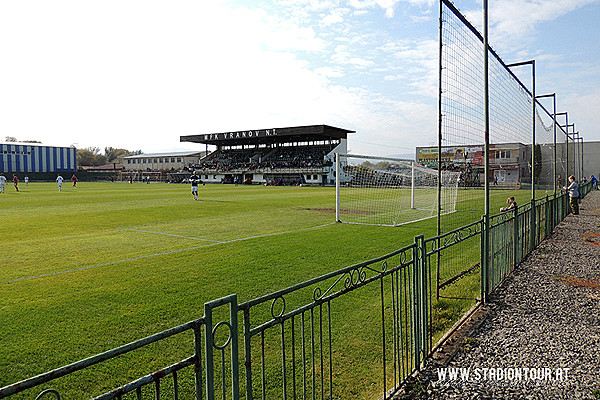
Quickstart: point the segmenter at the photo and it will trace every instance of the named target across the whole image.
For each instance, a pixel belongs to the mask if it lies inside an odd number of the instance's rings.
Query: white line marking
[[[112,265],[125,262],[134,261],[151,258],[159,256],[169,255],[192,250],[223,244],[233,243],[235,242],[260,238],[304,231],[316,229],[335,224],[337,222],[332,222],[327,224],[289,231],[279,232],[229,240],[227,241],[217,242],[181,249],[147,255],[141,256],[99,264],[79,268],[27,277],[14,279],[2,282],[0,284],[2,285],[43,278],[60,275],[68,273],[75,272]]]
[[[222,243],[216,240],[215,240],[200,238],[174,234],[146,230],[127,228],[115,228],[119,230],[124,230],[138,232],[148,233],[161,235],[168,236],[183,238],[195,240],[199,240],[204,241],[220,243]]]

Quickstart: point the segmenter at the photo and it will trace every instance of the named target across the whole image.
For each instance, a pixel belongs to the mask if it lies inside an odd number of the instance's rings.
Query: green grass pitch
[[[10,184],[0,196],[0,234],[3,243],[0,267],[0,387],[101,352],[202,316],[204,302],[237,292],[240,303],[347,266],[383,255],[411,243],[417,234],[435,235],[435,218],[395,228],[334,223],[335,189],[330,187],[280,187],[213,185],[200,186],[199,201],[194,201],[188,185],[108,183],[79,182],[77,189],[66,183],[60,193],[56,184],[31,182],[27,187],[21,183],[18,194]],[[97,395],[96,387],[123,384],[118,375],[137,377],[135,369],[117,360],[107,372],[100,368],[77,376],[80,393]],[[163,351],[139,356],[150,366],[161,368],[179,359]],[[478,219],[483,212],[480,200],[466,201],[454,217]],[[510,193],[494,193],[493,207],[499,208]]]

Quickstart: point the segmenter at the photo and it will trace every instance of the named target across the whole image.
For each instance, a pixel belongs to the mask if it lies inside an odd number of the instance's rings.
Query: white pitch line
[[[117,228],[115,229],[124,230],[138,232],[148,233],[174,237],[190,239],[194,240],[198,240],[211,242],[220,243],[222,243],[216,240],[215,240],[200,238],[174,234],[146,230],[127,228]]]
[[[6,281],[0,283],[2,285],[37,279],[60,275],[75,272],[122,263],[125,262],[134,261],[183,252],[193,250],[209,247],[222,244],[234,243],[235,242],[259,238],[311,230],[335,224],[337,222],[332,222],[327,224],[290,231],[278,232],[267,234],[235,239],[207,244],[198,246],[147,255],[141,256],[94,265],[74,269],[27,277],[14,279]]]

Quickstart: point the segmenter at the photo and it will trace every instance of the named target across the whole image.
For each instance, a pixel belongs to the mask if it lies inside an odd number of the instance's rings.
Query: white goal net
[[[418,166],[411,160],[383,157],[340,154],[336,158],[336,219],[340,222],[388,226],[396,226],[438,216],[438,171],[430,168]],[[456,209],[459,176],[458,172],[442,171],[440,196],[441,202],[441,214],[453,213]]]

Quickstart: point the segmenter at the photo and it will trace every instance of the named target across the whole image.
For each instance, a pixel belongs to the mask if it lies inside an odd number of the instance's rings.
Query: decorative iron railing
[[[411,374],[418,370],[434,348],[432,343],[451,327],[438,322],[441,303],[451,301],[470,301],[469,306],[494,290],[518,264],[569,213],[569,201],[566,192],[531,202],[516,209],[486,218],[434,238],[416,237],[414,243],[384,256],[344,268],[253,300],[239,304],[236,294],[206,303],[202,318],[28,379],[0,388],[0,397],[62,399],[58,389],[45,387],[61,379],[141,349],[188,333],[189,354],[178,362],[135,379],[126,384],[98,395],[91,394],[86,398],[101,399],[185,398],[206,399],[328,399],[358,397],[376,397],[389,399]],[[458,281],[469,280],[484,283],[477,290],[466,293],[453,293]],[[359,379],[364,392],[351,394],[348,386],[340,383]],[[454,265],[456,253],[469,253],[463,265]],[[361,370],[371,371],[368,377],[356,376],[353,371],[362,362]],[[589,183],[581,186],[582,196],[592,190]],[[489,229],[489,246],[485,246],[485,229]],[[74,398],[66,389],[63,397]]]

